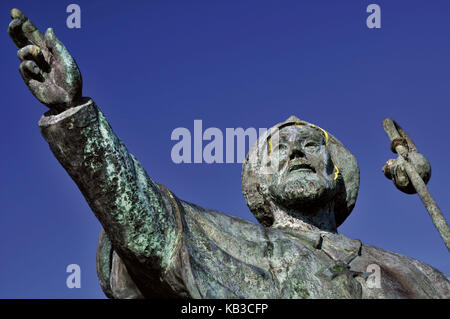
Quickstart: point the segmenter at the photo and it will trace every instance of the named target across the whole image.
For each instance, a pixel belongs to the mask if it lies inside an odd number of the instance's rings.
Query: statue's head
[[[331,208],[336,226],[340,225],[350,213],[354,206],[359,188],[359,170],[355,157],[333,136],[317,126],[300,120],[292,115],[287,121],[278,124],[263,134],[251,149],[243,165],[242,174],[242,190],[248,206],[260,223],[265,226],[271,226],[274,221],[274,209],[282,210],[293,216],[304,215],[309,218],[323,208]]]

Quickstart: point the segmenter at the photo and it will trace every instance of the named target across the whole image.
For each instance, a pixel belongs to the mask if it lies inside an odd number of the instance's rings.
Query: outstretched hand
[[[82,81],[81,74],[75,61],[69,53],[66,48],[56,37],[52,28],[48,28],[44,36],[28,18],[19,9],[12,9],[10,14],[13,19],[8,28],[8,32],[14,42],[19,49],[17,55],[21,62],[19,69],[23,79],[35,97],[42,103],[58,113],[76,105],[80,102],[82,95]]]

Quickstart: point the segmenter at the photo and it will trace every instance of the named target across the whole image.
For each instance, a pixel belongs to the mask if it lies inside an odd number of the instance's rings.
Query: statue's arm
[[[51,110],[40,119],[39,125],[43,134],[55,156],[76,183],[110,239],[115,249],[127,265],[139,265],[136,270],[157,276],[171,266],[180,236],[179,223],[168,198],[153,181],[149,178],[140,164],[128,151],[125,146],[114,133],[104,116],[91,99],[82,98],[82,90],[81,75],[77,65],[65,47],[56,37],[52,29],[48,29],[44,36],[18,9],[12,9],[11,14],[12,20],[7,31],[18,48],[18,56],[21,61],[19,69],[23,79],[34,96]]]
[[[125,146],[114,133],[101,111],[97,108],[92,100],[87,99],[85,103],[67,110],[57,115],[44,115],[39,122],[42,135],[48,143],[52,152],[78,186],[92,210],[101,223],[112,242],[115,249],[123,255],[133,259],[144,260],[152,259],[161,266],[169,261],[163,261],[170,256],[177,240],[177,223],[170,204],[166,200],[158,185],[151,180],[135,157],[129,153]]]

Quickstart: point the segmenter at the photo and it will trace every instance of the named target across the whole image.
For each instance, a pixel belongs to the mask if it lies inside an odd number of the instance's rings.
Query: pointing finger
[[[17,8],[13,8],[10,12],[10,15],[12,19],[18,19],[25,20],[26,18],[22,12],[18,9]]]
[[[20,20],[18,21],[23,22],[21,25],[21,30],[24,36],[32,43],[36,45],[40,46],[44,44],[44,37],[43,35],[37,28],[20,10],[16,9],[12,9],[10,13],[11,17],[15,20]],[[20,30],[16,31],[20,33]]]
[[[24,23],[23,22],[22,28],[26,37],[34,44],[40,46],[44,44],[44,37],[43,35],[31,21],[27,19]]]
[[[29,42],[28,40],[25,36],[22,31],[22,27],[23,21],[18,19],[14,19],[9,25],[8,30],[8,32],[11,38],[15,44],[18,48],[21,48],[25,46],[30,43]]]

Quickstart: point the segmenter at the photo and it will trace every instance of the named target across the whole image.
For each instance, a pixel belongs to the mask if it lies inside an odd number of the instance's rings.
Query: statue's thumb
[[[70,54],[66,48],[63,43],[58,40],[52,28],[48,28],[45,34],[45,41],[47,47],[54,57],[57,63],[60,64],[67,74],[70,74],[73,81],[72,83],[68,83],[70,89],[77,92],[81,92],[82,82],[80,73],[77,65],[75,61]]]
[[[53,30],[53,28],[48,28],[45,34],[45,42],[47,47],[51,52],[56,59],[60,62],[68,62],[71,58],[71,57],[64,45],[57,38]]]

